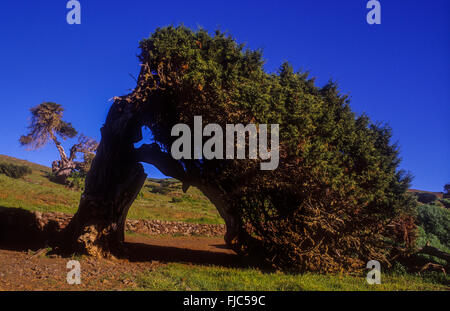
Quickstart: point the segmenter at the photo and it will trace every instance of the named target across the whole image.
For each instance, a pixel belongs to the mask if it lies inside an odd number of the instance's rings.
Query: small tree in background
[[[450,198],[450,183],[446,183],[448,184],[444,185],[444,190],[445,192],[443,196],[445,198]]]
[[[29,133],[20,137],[19,141],[24,146],[26,146],[33,150],[37,150],[45,145],[51,140],[57,148],[60,155],[60,160],[52,162],[52,172],[58,181],[65,182],[72,172],[77,171],[86,174],[89,168],[97,146],[97,141],[83,135],[79,135],[77,144],[73,145],[68,157],[58,137],[64,141],[68,138],[73,138],[77,136],[77,132],[71,123],[62,120],[64,109],[62,106],[53,102],[45,102],[30,109],[32,116],[30,125],[28,127]],[[83,153],[83,161],[76,161],[78,153]]]

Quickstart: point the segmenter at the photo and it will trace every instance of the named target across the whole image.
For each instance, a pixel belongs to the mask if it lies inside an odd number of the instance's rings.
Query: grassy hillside
[[[140,272],[132,277],[140,290],[449,290],[449,278],[435,272],[422,274],[422,276],[407,274],[401,269],[382,274],[382,285],[371,286],[366,283],[364,275],[358,276],[329,274],[325,275],[309,273],[294,275],[283,273],[265,273],[253,268],[241,269],[229,268],[220,266],[194,265],[186,263],[170,263],[152,271]],[[140,219],[153,219],[217,224],[223,222],[215,208],[197,188],[190,188],[186,194],[182,192],[180,183],[173,179],[148,179],[129,212],[129,218]],[[21,208],[32,211],[76,213],[81,194],[81,190],[75,190],[53,182],[49,178],[50,168],[22,160],[0,155],[0,162],[29,166],[33,173],[17,180],[0,174],[0,207]],[[448,241],[445,241],[448,228],[444,226],[448,221],[440,221],[441,218],[449,217],[441,201],[435,200],[429,208],[421,210],[420,217],[424,219],[424,223],[420,228],[420,245],[430,241],[437,247],[448,250]]]
[[[201,223],[219,224],[223,222],[216,209],[198,189],[191,187],[185,195],[181,189],[181,183],[172,179],[159,180],[155,179],[148,179],[135,202],[130,209],[128,217],[132,219],[152,219]],[[80,190],[71,189],[65,186],[52,182],[49,178],[50,168],[26,161],[6,156],[0,154],[0,162],[29,166],[32,170],[32,174],[19,179],[14,179],[0,174],[0,207],[21,208],[32,211],[75,213],[78,207],[81,194]]]

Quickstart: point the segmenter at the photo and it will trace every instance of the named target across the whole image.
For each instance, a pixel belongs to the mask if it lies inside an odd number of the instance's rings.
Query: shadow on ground
[[[183,241],[178,242],[176,246],[171,246],[159,245],[151,237],[138,239],[125,242],[123,250],[117,257],[134,262],[156,261],[163,262],[173,262],[210,265],[218,265],[228,267],[237,267],[250,266],[243,258],[233,253],[224,251],[227,246],[214,243],[206,250],[190,249],[188,245],[183,246]],[[44,225],[38,223],[35,213],[19,208],[9,208],[0,206],[0,249],[16,251],[25,251],[32,250],[34,251],[51,246],[56,254],[58,247],[56,239],[60,231],[57,222],[50,221]],[[65,257],[72,254],[63,253],[59,254]]]
[[[125,243],[125,253],[120,257],[133,262],[152,261],[186,263],[208,265],[218,265],[226,267],[238,267],[249,266],[239,255],[212,251],[197,250],[179,247],[167,246],[153,245],[150,238],[147,243]]]
[[[48,222],[44,227],[40,227],[37,221],[35,214],[21,208],[9,208],[0,206],[0,248],[5,249],[19,251],[36,250],[47,246],[52,237],[57,231],[58,224],[52,221]]]

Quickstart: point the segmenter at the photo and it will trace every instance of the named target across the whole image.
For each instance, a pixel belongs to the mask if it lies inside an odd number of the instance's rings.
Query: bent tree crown
[[[358,269],[369,259],[389,260],[389,247],[399,241],[388,229],[393,221],[409,214],[412,204],[405,194],[410,179],[396,170],[399,163],[397,147],[390,144],[391,131],[387,128],[372,124],[365,116],[357,117],[350,111],[348,98],[339,93],[333,82],[318,88],[306,73],[295,73],[289,64],[283,64],[277,73],[267,74],[263,69],[262,52],[245,49],[231,37],[219,32],[212,36],[205,30],[194,31],[181,26],[157,29],[151,36],[140,43],[141,71],[133,93],[115,99],[102,130],[102,139],[88,176],[79,209],[68,229],[76,246],[94,255],[102,255],[119,248],[123,239],[125,218],[146,177],[140,162],[152,163],[164,174],[182,181],[184,190],[195,185],[210,199],[226,222],[227,232],[224,240],[238,253],[262,259],[278,268],[296,270],[333,271]],[[173,158],[170,151],[176,137],[171,136],[171,127],[182,122],[193,129],[195,116],[201,116],[204,123],[215,123],[225,128],[227,124],[280,124],[278,169],[265,171],[260,170],[261,159],[220,159]],[[148,127],[152,133],[152,141],[137,148],[133,146],[142,139],[141,127]]]

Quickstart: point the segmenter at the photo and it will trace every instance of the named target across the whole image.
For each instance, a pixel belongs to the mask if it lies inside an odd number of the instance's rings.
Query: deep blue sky
[[[139,40],[147,36],[157,27],[182,23],[191,27],[201,26],[211,31],[217,28],[228,31],[240,42],[246,42],[250,48],[263,48],[267,71],[275,71],[284,60],[290,61],[296,69],[310,70],[320,86],[331,78],[338,81],[343,92],[351,95],[353,109],[358,113],[366,112],[374,121],[387,122],[394,130],[394,139],[399,141],[402,159],[401,168],[411,171],[415,177],[412,187],[441,192],[443,184],[450,181],[450,122],[450,0],[381,0],[382,14],[382,25],[367,25],[366,20],[366,0],[244,1],[157,1],[139,0],[117,1],[80,0],[82,8],[82,25],[70,25],[66,24],[66,0],[26,1],[4,0],[0,6],[0,87],[1,101],[0,124],[0,153],[48,165],[59,156],[56,149],[52,144],[39,151],[28,151],[18,145],[18,139],[26,130],[30,115],[28,109],[44,101],[54,101],[66,107],[65,116],[81,133],[100,139],[99,131],[111,103],[109,98],[127,93],[136,84],[129,74],[137,76],[139,71],[137,57]],[[162,176],[154,168],[146,167],[150,176]]]

